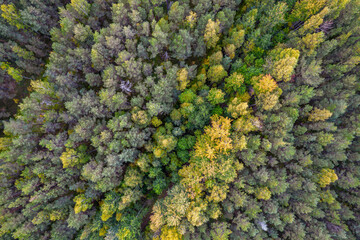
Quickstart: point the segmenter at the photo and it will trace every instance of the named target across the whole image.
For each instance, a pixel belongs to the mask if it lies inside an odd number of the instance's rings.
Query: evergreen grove
[[[43,240],[142,240],[268,240],[272,239],[303,240],[360,240],[360,0],[64,0],[0,0],[0,239]]]

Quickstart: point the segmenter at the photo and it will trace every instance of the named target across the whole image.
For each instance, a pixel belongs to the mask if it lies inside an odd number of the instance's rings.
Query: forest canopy
[[[360,239],[360,0],[44,0],[0,0],[0,239],[44,240],[48,239],[105,240],[204,240],[278,239],[301,240]]]

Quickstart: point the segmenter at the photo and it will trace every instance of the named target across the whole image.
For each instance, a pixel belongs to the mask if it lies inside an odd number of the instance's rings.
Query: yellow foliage
[[[165,139],[162,139],[160,143],[161,143],[162,146],[164,146],[164,148],[168,148],[171,144],[172,146],[172,140],[168,138],[163,138]]]
[[[80,193],[84,193],[85,191],[85,190],[79,187],[79,188],[76,189],[76,192]]]
[[[194,155],[201,158],[205,156],[210,159],[215,159],[218,153],[225,153],[232,149],[231,138],[229,137],[230,133],[231,123],[231,119],[217,116],[219,115],[213,115],[211,118],[211,126],[205,127],[205,135],[203,135],[195,145],[195,151]]]
[[[224,140],[228,138],[229,133],[231,126],[231,119],[217,115],[213,115],[210,119],[211,119],[211,127],[207,126],[206,128],[205,126],[205,135],[206,133],[210,137],[212,141],[216,141],[220,139],[224,139]]]
[[[76,165],[79,161],[79,159],[77,155],[75,150],[73,149],[66,148],[66,151],[62,153],[61,157],[60,155],[60,160],[61,160],[63,164],[63,168],[72,167]]]
[[[323,19],[330,11],[328,7],[325,7],[320,13],[310,17],[304,24],[301,29],[298,30],[299,34],[303,35],[304,33],[313,31],[317,28],[323,23]]]
[[[159,147],[155,147],[153,151],[155,157],[158,158],[164,157],[166,155],[166,151]]]
[[[36,216],[32,221],[33,224],[38,225],[44,222],[47,222],[49,218],[49,215],[43,211],[39,212]]]
[[[122,213],[121,212],[117,212],[116,215],[116,221],[120,221],[122,216]]]
[[[195,145],[195,150],[193,156],[190,160],[190,164],[179,170],[179,174],[182,178],[181,182],[186,188],[190,198],[195,199],[203,195],[205,190],[207,190],[209,194],[207,198],[208,201],[217,202],[223,201],[227,194],[228,186],[221,184],[225,183],[229,183],[233,181],[237,175],[237,171],[241,170],[243,166],[238,163],[237,159],[233,156],[227,156],[233,148],[232,140],[230,137],[231,119],[215,115],[211,117],[211,124],[212,125],[205,127],[205,134],[199,136]],[[222,183],[216,183],[218,178]],[[199,220],[191,220],[196,222]]]
[[[99,236],[105,236],[107,232],[107,231],[109,228],[109,227],[105,225],[105,226],[100,229],[99,232]]]
[[[222,51],[218,51],[212,54],[207,58],[210,66],[218,65],[221,64],[221,63],[223,59],[223,55]]]
[[[204,39],[208,48],[210,48],[215,47],[219,39],[220,27],[220,21],[217,19],[215,22],[211,19],[209,19],[205,29]]]
[[[152,215],[150,217],[150,229],[154,232],[158,231],[164,223],[164,216],[162,213],[161,208],[161,204],[158,202],[156,202],[154,206],[152,211]]]
[[[267,188],[269,187],[261,187],[263,188],[258,188],[256,192],[256,198],[258,199],[269,200],[271,197],[271,193],[269,189]]]
[[[74,210],[76,214],[77,214],[82,211],[86,211],[88,209],[92,207],[91,199],[86,198],[84,194],[81,194],[77,196],[72,200],[76,203],[75,204]]]
[[[237,134],[236,136],[232,137],[233,141],[233,150],[234,152],[241,151],[247,148],[247,141],[245,135],[241,135],[241,136],[240,138]]]
[[[132,203],[140,199],[143,195],[139,188],[131,189],[132,188],[127,188],[124,192],[120,202],[118,206],[118,210],[122,211],[123,210],[129,206]]]
[[[243,50],[245,54],[247,54],[255,49],[256,45],[255,46],[255,41],[253,40],[249,40],[247,41],[246,41],[243,47]]]
[[[331,117],[332,115],[332,114],[329,110],[325,109],[323,109],[315,108],[310,114],[308,119],[310,120],[308,121],[324,121]]]
[[[132,118],[133,122],[134,122],[140,125],[144,125],[148,124],[150,120],[148,115],[146,111],[140,110],[137,109],[139,108],[134,108],[132,115]]]
[[[20,46],[16,44],[14,45],[13,45],[11,49],[15,53],[20,57],[24,59],[31,60],[35,60],[34,53],[25,49],[20,47]]]
[[[309,32],[306,36],[301,39],[301,43],[304,45],[303,49],[306,50],[309,55],[313,53],[318,46],[323,42],[325,41],[324,34],[323,32],[317,32],[319,33],[315,33],[311,34]]]
[[[54,210],[56,211],[52,211],[49,216],[50,220],[52,221],[56,221],[64,218],[64,214],[63,216],[62,212],[58,211]]]
[[[5,150],[8,148],[11,142],[10,138],[2,137],[4,138],[0,138],[0,151]]]
[[[162,123],[162,121],[158,118],[156,116],[152,118],[152,121],[151,121],[154,127],[159,127]]]
[[[329,190],[325,191],[327,192],[322,192],[320,193],[321,201],[323,202],[327,202],[325,203],[331,204],[335,202],[335,199]]]
[[[258,80],[259,81],[254,82],[254,89],[256,93],[264,93],[271,92],[277,88],[278,87],[276,81],[271,77],[272,76],[268,74],[263,76]]]
[[[235,119],[243,115],[246,115],[250,113],[248,109],[248,104],[247,102],[243,102],[239,99],[238,98],[234,98],[230,103],[227,110],[231,115],[231,117],[235,118]]]
[[[325,168],[327,169],[322,169],[319,175],[319,178],[318,183],[319,183],[321,187],[325,187],[331,183],[336,181],[338,178],[334,170],[333,169]]]
[[[240,47],[243,43],[244,42],[245,30],[241,29],[239,31],[235,30],[231,32],[231,35],[230,42],[235,45],[236,49]]]
[[[9,24],[17,27],[17,29],[22,29],[25,27],[21,21],[21,18],[14,4],[2,4],[1,7],[2,14],[1,15]]]
[[[225,79],[225,88],[228,93],[235,92],[239,91],[239,90],[242,86],[244,83],[244,79],[241,73],[233,72],[229,77]]]
[[[179,83],[177,89],[182,91],[186,89],[187,86],[190,82],[188,78],[188,72],[186,68],[184,68],[180,69],[177,73],[177,79]]]
[[[249,102],[249,101],[251,98],[250,94],[247,92],[246,92],[242,94],[238,94],[235,96],[243,102]]]
[[[278,81],[284,81],[286,82],[290,80],[298,61],[298,59],[300,55],[300,51],[295,49],[289,48],[284,49],[280,48],[276,48],[269,53],[269,55],[272,61],[271,70],[271,75]]]
[[[215,83],[218,82],[223,79],[223,78],[227,76],[227,73],[224,68],[220,63],[219,65],[211,66],[208,71],[207,73],[207,77],[211,80],[210,81]]]
[[[252,131],[258,130],[258,127],[254,125],[256,119],[254,117],[250,116],[243,116],[234,121],[233,125],[233,129],[238,132],[245,134]]]
[[[234,44],[228,44],[224,49],[226,54],[231,58],[229,59],[233,59],[235,56],[235,52],[236,48]]]
[[[199,204],[195,204],[195,202],[192,202],[187,212],[187,215],[186,215],[189,222],[194,226],[200,226],[206,222],[208,221],[208,219],[205,215],[205,212],[207,208],[207,204],[203,202]]]
[[[177,121],[181,119],[182,116],[180,111],[176,109],[174,109],[170,114],[170,116],[173,121]]]
[[[178,231],[176,227],[170,227],[164,226],[161,230],[160,240],[182,240],[183,238],[181,234]]]
[[[15,68],[11,67],[8,63],[2,62],[0,62],[0,69],[1,69],[7,72],[7,74],[11,76],[17,82],[19,82],[23,80],[23,75],[22,77],[23,70],[22,70]]]
[[[211,90],[209,92],[207,97],[210,103],[214,105],[224,103],[225,101],[224,96],[225,98],[225,93],[220,89],[215,88],[211,88]]]
[[[154,149],[154,151],[153,151],[156,157],[161,157],[165,155],[166,153],[171,151],[175,148],[177,143],[177,139],[172,135],[164,135],[159,132],[157,132],[154,136],[155,139],[157,143],[157,145]]]
[[[188,22],[190,26],[192,28],[194,27],[197,20],[197,16],[196,12],[190,11],[189,15],[186,17],[187,24]]]
[[[129,166],[131,167],[128,167],[124,177],[124,185],[128,187],[134,188],[137,186],[142,185],[142,174],[136,168]]]
[[[324,7],[327,1],[328,0],[302,0],[296,2],[292,11],[289,17],[289,21],[294,22],[299,20],[303,21],[307,19],[308,17],[313,15],[317,13],[318,11]]]
[[[208,200],[216,203],[221,202],[224,200],[225,200],[227,193],[229,189],[229,186],[227,185],[216,185],[211,188],[210,196],[207,197]]]
[[[340,13],[346,6],[351,0],[332,0],[327,2],[327,6],[331,9],[331,14],[333,19],[336,19],[339,15]]]
[[[112,204],[105,203],[101,205],[101,219],[104,223],[105,222],[110,218],[112,217],[116,210],[114,208]]]
[[[266,93],[260,93],[257,100],[259,101],[255,102],[264,110],[267,111],[273,109],[278,102],[279,100],[279,95],[275,93],[272,93],[268,92]]]
[[[208,213],[210,217],[210,218],[214,219],[218,219],[222,214],[221,208],[220,208],[219,204],[211,204],[211,207],[210,205]]]
[[[205,186],[201,183],[204,179],[204,177],[200,171],[203,170],[208,176],[209,172],[213,172],[214,167],[213,169],[209,163],[209,167],[204,168],[202,167],[207,164],[205,163],[204,162],[207,160],[203,160],[203,165],[196,168],[197,166],[195,164],[191,164],[183,167],[183,168],[179,170],[179,175],[183,177],[181,181],[182,185],[186,187],[189,194],[189,198],[193,199],[197,197],[199,195],[205,190]]]
[[[181,113],[184,118],[188,117],[195,109],[194,105],[192,103],[188,103],[187,102],[183,103],[179,106],[181,107],[180,110]]]
[[[87,0],[71,0],[71,1],[70,5],[80,14],[86,16],[89,14],[91,6],[90,3],[89,4]]]

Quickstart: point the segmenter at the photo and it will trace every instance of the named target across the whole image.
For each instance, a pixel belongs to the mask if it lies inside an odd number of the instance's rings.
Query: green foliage
[[[17,29],[22,29],[25,27],[22,22],[21,17],[18,12],[15,5],[14,4],[10,4],[6,5],[7,4],[2,4],[1,7],[1,12],[2,10],[1,16],[6,20],[7,20],[10,25],[16,26]]]
[[[194,94],[194,91],[190,89],[187,89],[187,90],[180,94],[179,99],[181,103],[193,103],[197,96],[195,92]]]
[[[290,81],[291,79],[291,75],[292,75],[297,64],[300,53],[299,50],[289,48],[285,49],[278,48],[273,50],[269,53],[269,56],[272,62],[271,63],[270,72],[271,70],[271,76],[272,76],[278,81]]]
[[[20,102],[15,118],[4,122],[4,136],[0,138],[0,239],[7,239],[291,239],[358,239],[360,170],[359,166],[359,77],[360,67],[359,34],[360,4],[358,0],[320,1],[301,0],[265,1],[167,1],[163,0],[133,1],[72,0],[68,1],[9,1],[1,3],[0,97],[2,102]],[[30,81],[30,96],[19,101],[15,81],[24,89]],[[1,108],[0,117],[8,118],[9,114]]]
[[[223,66],[221,65],[215,65],[210,67],[207,73],[207,76],[211,82],[217,83],[227,76],[228,75]]]
[[[312,0],[302,0],[297,2],[296,1],[295,5],[288,18],[290,22],[294,22],[299,20],[302,21],[306,20],[309,16],[313,15],[316,13],[325,6],[326,2],[326,0],[311,1]]]
[[[18,69],[12,67],[8,64],[3,62],[0,62],[0,67],[1,69],[6,71],[8,75],[9,75],[17,82],[19,82],[23,80],[22,71]]]
[[[224,95],[225,97],[225,93],[221,91],[223,90],[212,88],[209,92],[208,97],[207,97],[210,103],[214,105],[223,103],[225,102]]]
[[[244,78],[243,77],[240,73],[236,73],[236,72],[232,74],[227,78],[225,80],[225,86],[226,92],[231,93],[235,92],[236,93],[241,93],[245,92]]]
[[[194,136],[190,135],[187,135],[179,139],[178,144],[177,142],[177,147],[182,150],[187,150],[192,149],[192,148],[195,144],[196,138]]]

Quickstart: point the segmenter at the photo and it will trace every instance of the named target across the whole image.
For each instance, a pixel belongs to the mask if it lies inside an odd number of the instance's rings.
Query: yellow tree
[[[2,4],[1,7],[2,14],[1,15],[9,24],[15,26],[19,29],[24,29],[24,24],[23,24],[20,16],[17,9],[16,8],[13,4]]]
[[[256,124],[260,121],[257,118],[250,115],[245,115],[247,116],[242,116],[237,119],[233,124],[233,129],[238,132],[244,134],[248,133],[252,131],[258,130],[260,128],[259,124]]]
[[[235,28],[230,31],[230,38],[228,40],[229,44],[233,44],[237,50],[243,44],[245,36],[245,30],[241,29],[237,29]]]
[[[329,110],[325,109],[323,109],[315,108],[310,114],[308,119],[310,120],[308,121],[324,121],[331,117],[332,115],[332,114]]]
[[[288,18],[289,22],[294,22],[299,20],[303,21],[307,19],[308,17],[313,15],[317,13],[318,11],[324,7],[327,2],[327,0],[302,0],[296,2],[294,7],[291,13]]]
[[[188,78],[188,72],[186,68],[184,68],[180,69],[177,73],[178,86],[177,89],[181,91],[185,90],[187,86],[190,82]]]
[[[262,199],[263,200],[269,200],[271,197],[271,193],[269,189],[267,188],[269,187],[261,187],[256,190],[256,198],[260,200]]]
[[[212,48],[215,47],[217,43],[220,38],[219,36],[220,32],[220,21],[218,20],[214,21],[211,19],[209,19],[205,29],[204,39],[208,48]]]
[[[278,87],[276,81],[271,77],[272,76],[268,74],[266,75],[262,75],[259,77],[255,77],[252,79],[253,83],[254,89],[257,94],[262,93],[266,93],[271,92],[277,88]]]
[[[7,63],[3,62],[0,62],[0,69],[1,69],[7,72],[12,78],[18,82],[23,81],[22,70],[12,67]]]
[[[303,50],[307,52],[308,55],[311,55],[320,44],[325,41],[325,36],[323,32],[317,32],[319,33],[315,33],[311,34],[309,33],[300,40],[300,44],[301,44]]]
[[[318,183],[319,183],[321,187],[325,187],[331,183],[336,181],[338,178],[334,170],[333,169],[325,168],[326,169],[322,169],[319,175]]]
[[[190,25],[191,29],[192,28],[194,27],[197,20],[197,14],[195,12],[191,11],[190,12],[189,14],[186,18],[187,23]]]
[[[220,65],[211,66],[208,71],[207,73],[207,77],[211,80],[209,81],[216,83],[222,80],[223,78],[227,76],[227,73],[222,65],[218,64]]]
[[[302,35],[307,32],[312,32],[320,26],[323,22],[324,17],[330,12],[329,8],[327,7],[325,7],[321,12],[315,15],[310,17],[299,30],[298,32],[301,36]]]
[[[150,217],[151,222],[150,223],[150,229],[155,232],[159,230],[164,224],[164,217],[162,209],[162,203],[161,201],[157,201],[154,206],[152,210],[152,214]]]
[[[284,81],[286,82],[290,80],[298,61],[298,59],[300,55],[300,51],[295,49],[289,48],[284,49],[280,48],[276,48],[269,53],[270,67],[271,75],[278,81]]]
[[[91,8],[91,4],[89,4],[87,0],[71,0],[71,2],[70,4],[76,12],[83,16],[88,16],[88,15],[90,12]]]
[[[235,118],[235,119],[243,115],[246,115],[250,113],[250,112],[248,109],[248,104],[247,102],[243,102],[242,100],[238,98],[234,98],[230,103],[227,110],[231,115],[231,117]]]
[[[81,213],[79,212],[85,211],[93,206],[91,199],[86,197],[84,194],[79,194],[81,195],[77,195],[73,200],[75,203],[74,210],[76,214]]]
[[[261,93],[259,94],[257,99],[256,100],[256,104],[262,108],[263,110],[267,111],[273,109],[275,106],[279,101],[280,94],[276,93],[272,93],[268,92],[266,93]]]
[[[199,136],[194,148],[195,150],[193,156],[190,160],[190,164],[184,167],[179,171],[179,175],[183,177],[181,182],[186,188],[189,193],[189,197],[192,199],[196,199],[204,194],[204,191],[207,189],[213,198],[208,200],[213,201],[218,200],[215,190],[211,190],[216,186],[217,179],[221,179],[222,182],[228,183],[234,180],[237,171],[241,169],[239,162],[233,157],[229,156],[230,152],[233,148],[232,141],[230,137],[231,121],[230,119],[215,115],[211,117],[211,125],[206,127],[205,128],[205,134]],[[221,195],[226,196],[226,187],[223,187],[225,192]]]
[[[235,56],[235,54],[236,48],[234,44],[229,44],[227,45],[226,45],[224,49],[226,54],[231,58],[229,59],[233,59]]]
[[[178,231],[176,227],[169,227],[165,226],[161,229],[161,233],[160,238],[155,238],[152,240],[182,240],[183,238],[181,234]]]
[[[211,88],[207,97],[210,103],[214,105],[223,103],[225,102],[224,95],[225,97],[225,93],[220,89],[215,88]]]
[[[79,157],[77,155],[76,151],[73,149],[69,149],[67,148],[65,152],[64,151],[60,157],[60,161],[61,160],[63,164],[63,168],[72,167],[76,165],[80,162]]]

